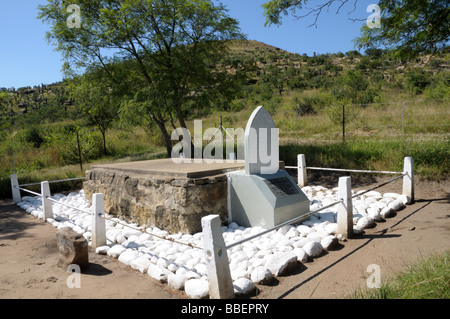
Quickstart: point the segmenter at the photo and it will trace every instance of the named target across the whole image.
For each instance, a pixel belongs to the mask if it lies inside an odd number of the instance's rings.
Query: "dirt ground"
[[[441,183],[420,181],[415,182],[416,202],[385,221],[378,223],[374,228],[366,230],[364,234],[342,243],[333,251],[328,252],[310,262],[300,265],[291,275],[280,277],[270,286],[259,286],[258,292],[249,298],[255,299],[314,298],[331,299],[340,298],[360,287],[365,287],[367,279],[371,273],[367,272],[367,267],[373,263],[379,266],[382,281],[405,269],[406,265],[420,257],[443,252],[450,249],[450,180]],[[58,255],[56,240],[57,229],[41,221],[12,204],[12,200],[0,200],[0,299],[81,299],[183,299],[187,296],[182,292],[172,290],[165,284],[158,283],[147,275],[142,274],[107,256],[98,255],[90,250],[89,256],[90,268],[80,276],[80,288],[68,288],[67,281],[71,274],[56,266]],[[365,176],[352,176],[353,190],[367,189],[389,179],[363,175]],[[333,174],[312,175],[308,177],[310,185],[337,186],[338,176]],[[377,190],[381,192],[401,192],[401,179]]]

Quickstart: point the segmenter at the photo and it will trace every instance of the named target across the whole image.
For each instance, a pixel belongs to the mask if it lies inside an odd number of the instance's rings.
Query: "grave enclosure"
[[[233,248],[260,238],[278,229],[303,221],[320,212],[337,205],[336,211],[331,232],[343,238],[352,238],[354,233],[353,198],[364,195],[393,181],[403,178],[403,194],[381,209],[374,211],[369,207],[366,215],[371,218],[373,212],[382,218],[405,204],[414,202],[414,184],[413,161],[410,157],[404,158],[404,172],[362,171],[327,168],[307,167],[304,155],[299,153],[297,167],[285,167],[278,157],[278,133],[271,117],[264,108],[258,107],[251,115],[245,131],[245,161],[238,161],[219,163],[210,162],[177,164],[171,159],[97,165],[87,172],[83,198],[92,198],[93,212],[64,203],[64,205],[92,216],[92,233],[86,232],[82,235],[92,239],[92,247],[99,248],[110,256],[119,256],[119,261],[129,264],[131,256],[138,254],[134,249],[119,245],[107,246],[105,213],[117,216],[140,225],[156,226],[172,233],[191,233],[202,232],[202,248],[196,243],[181,243],[199,250],[205,256],[204,268],[194,269],[208,278],[187,280],[184,287],[188,294],[188,285],[200,284],[204,286],[206,280],[210,298],[233,298],[237,287],[249,282],[250,271],[246,265],[243,273]],[[305,194],[286,172],[284,168],[298,169],[298,184],[304,187],[307,182],[306,169],[312,169],[393,174],[399,176],[365,191],[352,194],[350,177],[341,177],[339,181],[337,199],[313,210]],[[319,254],[310,250],[315,242],[311,237],[307,244],[301,245],[303,254],[297,249],[286,251],[283,246],[264,262],[265,271],[275,276],[282,275],[282,269],[287,269],[299,261],[303,262],[305,254],[314,258]],[[41,194],[22,188],[30,184],[19,185],[16,175],[11,175],[11,181],[14,203],[21,202],[20,190],[39,196],[42,200],[41,218],[60,225],[59,221],[53,220],[52,202],[61,203],[50,195],[49,181],[41,182]],[[161,256],[164,265],[158,263],[159,259],[145,262],[156,264],[141,271],[162,282],[165,273],[170,285],[169,276],[183,276],[168,268],[165,258]],[[236,223],[250,230],[243,239],[240,234],[231,239],[224,234],[233,234],[236,226],[228,225],[232,232],[224,231],[223,221]],[[321,250],[328,249],[330,236],[334,242],[337,237],[328,235],[320,239]],[[356,227],[357,232],[366,227],[359,223],[367,217],[360,215]],[[76,220],[77,233],[85,227],[85,221]],[[172,241],[174,239],[156,235],[147,229],[149,235]],[[176,262],[183,265],[185,261],[182,256]],[[191,268],[194,264],[187,265],[195,259],[189,259],[185,266]],[[266,246],[253,246],[258,250],[264,250]],[[250,272],[252,281],[258,280],[253,278],[255,270]],[[117,247],[121,252],[116,251],[109,253]],[[132,228],[136,226],[120,224]],[[132,237],[122,235],[123,239]],[[322,232],[317,229],[310,232]],[[119,227],[121,235],[123,227]]]
[[[171,159],[166,159],[96,165],[86,172],[86,180],[83,186],[86,197],[90,198],[94,193],[104,193],[105,213],[114,215],[139,225],[153,225],[171,232],[195,233],[201,230],[201,218],[211,214],[219,215],[222,222],[236,221],[239,225],[270,227],[308,212],[310,203],[298,186],[284,169],[284,164],[278,160],[278,133],[270,114],[261,106],[256,109],[250,118],[245,131],[245,160],[235,160],[230,163],[208,163],[204,160],[200,163],[176,163]]]

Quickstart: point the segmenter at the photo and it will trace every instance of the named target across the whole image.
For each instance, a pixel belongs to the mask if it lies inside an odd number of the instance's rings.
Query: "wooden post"
[[[12,194],[14,204],[21,202],[21,196],[20,191],[18,187],[19,187],[18,179],[16,174],[14,174],[10,176],[11,180],[11,184]]]
[[[337,233],[342,234],[346,238],[351,238],[353,234],[353,207],[352,203],[351,182],[351,177],[347,176],[348,177],[340,177],[338,187],[339,197],[343,202],[338,206],[337,219],[337,225],[338,223]]]
[[[403,189],[402,194],[407,196],[410,200],[406,204],[411,204],[415,202],[414,195],[414,177],[413,162],[413,158],[411,157],[405,157],[404,160],[404,166],[403,173],[407,174],[403,176]]]
[[[104,213],[104,197],[102,193],[96,193],[92,195],[92,204],[94,211],[93,211],[92,234],[92,248],[95,249],[98,247],[103,246],[107,244],[106,235],[106,223],[104,217],[102,216]]]
[[[209,291],[211,299],[229,299],[234,298],[234,290],[229,265],[226,246],[222,234],[220,217],[217,215],[209,215],[202,218],[201,220],[203,232],[203,244],[206,255],[207,267],[209,282]]]
[[[43,214],[43,220],[46,221],[48,217],[49,218],[53,218],[52,204],[50,200],[46,197],[50,197],[51,195],[48,181],[45,181],[41,182],[41,190],[42,204],[44,216]]]
[[[305,156],[304,154],[298,154],[297,161],[298,179],[298,183],[300,187],[303,187],[307,185],[307,172]]]

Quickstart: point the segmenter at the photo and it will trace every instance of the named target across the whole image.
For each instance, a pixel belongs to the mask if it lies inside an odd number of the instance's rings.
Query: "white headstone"
[[[250,117],[245,130],[245,134],[244,138],[245,142],[245,148],[244,152],[245,156],[245,170],[246,174],[273,174],[277,172],[279,168],[279,150],[278,131],[271,116],[263,106],[258,106],[253,112]]]
[[[245,171],[239,171],[231,172],[228,176],[228,206],[230,220],[235,222],[244,227],[257,226],[265,228],[270,228],[303,215],[309,211],[309,200],[285,170],[279,170],[279,150],[278,131],[272,118],[265,108],[259,105],[251,115],[246,127],[244,139]]]

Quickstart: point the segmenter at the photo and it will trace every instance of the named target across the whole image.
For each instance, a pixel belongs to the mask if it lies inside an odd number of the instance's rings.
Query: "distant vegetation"
[[[450,157],[450,92],[449,51],[433,56],[423,56],[407,63],[396,60],[383,50],[371,49],[362,55],[357,51],[310,56],[292,53],[255,41],[235,40],[226,42],[230,52],[219,64],[228,65],[228,72],[236,72],[239,65],[247,65],[247,79],[228,103],[213,103],[207,108],[197,105],[184,114],[187,127],[192,128],[193,119],[204,119],[203,128],[218,127],[218,118],[222,115],[225,127],[245,127],[248,117],[256,106],[263,105],[268,109],[280,129],[283,159],[289,162],[295,161],[295,153],[304,152],[311,164],[318,165],[383,169],[399,169],[403,156],[410,154],[416,159],[417,171],[424,177],[437,180],[448,177]],[[91,87],[88,92],[79,88],[89,82],[79,77],[61,82],[21,88],[0,88],[0,176],[3,180],[0,195],[9,196],[9,176],[15,169],[22,181],[40,178],[33,172],[72,165],[70,170],[63,170],[63,178],[83,175],[79,168],[79,149],[83,165],[95,161],[115,160],[121,158],[140,159],[164,156],[164,141],[156,125],[143,125],[139,118],[123,110],[125,105],[136,102],[136,98],[123,93],[123,98],[108,99],[108,87]],[[346,144],[342,144],[342,105],[346,105]],[[178,126],[168,119],[168,127]],[[402,128],[402,106],[404,114],[403,133]]]

